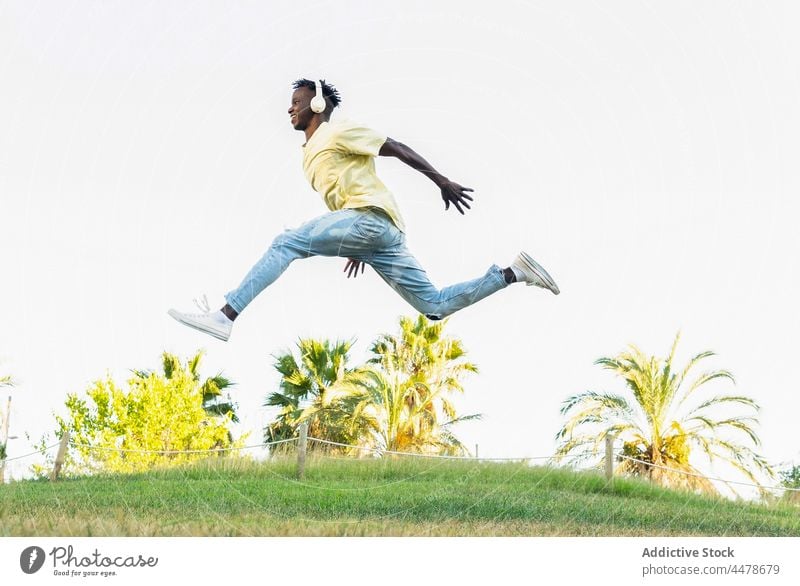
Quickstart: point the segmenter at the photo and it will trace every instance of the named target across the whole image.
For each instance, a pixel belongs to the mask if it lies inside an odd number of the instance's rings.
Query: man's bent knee
[[[303,258],[311,256],[309,251],[294,237],[295,230],[288,229],[282,233],[277,235],[273,240],[266,254],[272,253],[277,254],[284,259],[287,264],[296,259]]]

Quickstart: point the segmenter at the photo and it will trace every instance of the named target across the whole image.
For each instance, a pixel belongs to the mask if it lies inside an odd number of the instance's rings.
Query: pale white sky
[[[323,77],[337,85],[344,99],[340,115],[361,121],[415,148],[445,175],[475,189],[476,204],[466,217],[444,212],[434,184],[396,160],[378,160],[379,173],[399,201],[408,224],[409,245],[440,287],[481,274],[492,261],[506,266],[522,247],[549,269],[563,292],[559,295],[515,285],[451,318],[449,333],[461,337],[482,374],[467,380],[460,411],[484,413],[484,420],[463,425],[457,434],[483,456],[550,455],[562,420],[558,407],[567,396],[586,390],[622,390],[621,382],[591,363],[634,342],[647,352],[665,355],[678,328],[684,332],[678,360],[710,347],[720,355],[706,366],[731,369],[739,382],[710,389],[749,395],[761,404],[762,451],[773,463],[796,458],[800,396],[795,379],[798,273],[798,70],[797,6],[792,3],[616,2],[393,3],[119,2],[0,2],[0,248],[2,327],[0,331],[0,370],[17,378],[11,433],[36,439],[54,427],[53,411],[61,411],[67,392],[82,391],[108,371],[121,383],[132,368],[158,368],[163,349],[185,356],[205,347],[204,375],[221,371],[238,383],[234,395],[243,424],[257,442],[273,413],[260,405],[277,384],[270,357],[302,336],[358,339],[354,360],[365,360],[369,341],[413,311],[371,271],[355,281],[343,278],[343,259],[299,260],[241,316],[227,345],[181,326],[166,315],[169,306],[187,310],[203,291],[217,307],[280,231],[326,211],[321,198],[306,184],[301,167],[302,134],[292,130],[286,114],[293,79]],[[20,438],[10,445],[11,456],[30,449]]]

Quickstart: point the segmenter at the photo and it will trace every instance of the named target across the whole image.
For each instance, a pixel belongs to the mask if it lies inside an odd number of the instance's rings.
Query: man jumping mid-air
[[[367,263],[401,296],[420,312],[432,320],[441,319],[494,293],[514,282],[522,282],[559,293],[559,289],[548,273],[524,251],[505,269],[493,264],[481,277],[438,290],[430,281],[427,275],[406,246],[405,228],[394,197],[376,175],[374,159],[377,155],[395,157],[430,178],[441,191],[446,211],[452,204],[462,215],[473,199],[467,192],[474,191],[444,177],[410,147],[358,124],[347,121],[330,121],[331,113],[341,102],[339,92],[330,84],[301,79],[294,82],[289,115],[294,129],[305,133],[306,143],[302,146],[304,171],[314,190],[321,194],[330,212],[276,237],[267,251],[244,278],[239,287],[226,294],[226,305],[216,312],[185,313],[170,309],[168,313],[179,322],[225,341],[229,338],[234,321],[259,293],[276,280],[294,260],[318,256],[335,256],[348,258],[344,271],[354,278]]]

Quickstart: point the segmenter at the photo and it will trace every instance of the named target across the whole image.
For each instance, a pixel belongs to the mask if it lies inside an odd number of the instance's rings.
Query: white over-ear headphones
[[[326,102],[324,98],[323,93],[322,86],[320,80],[315,80],[315,87],[316,95],[311,99],[310,106],[311,110],[315,113],[321,113],[325,111],[326,107]]]

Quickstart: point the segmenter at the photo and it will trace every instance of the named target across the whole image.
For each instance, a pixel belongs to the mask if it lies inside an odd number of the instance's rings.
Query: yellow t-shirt
[[[354,122],[343,120],[322,123],[303,146],[303,165],[305,174],[315,191],[321,194],[328,208],[332,211],[351,208],[376,207],[385,211],[400,230],[405,231],[404,223],[393,195],[376,175],[374,160],[387,137]]]

